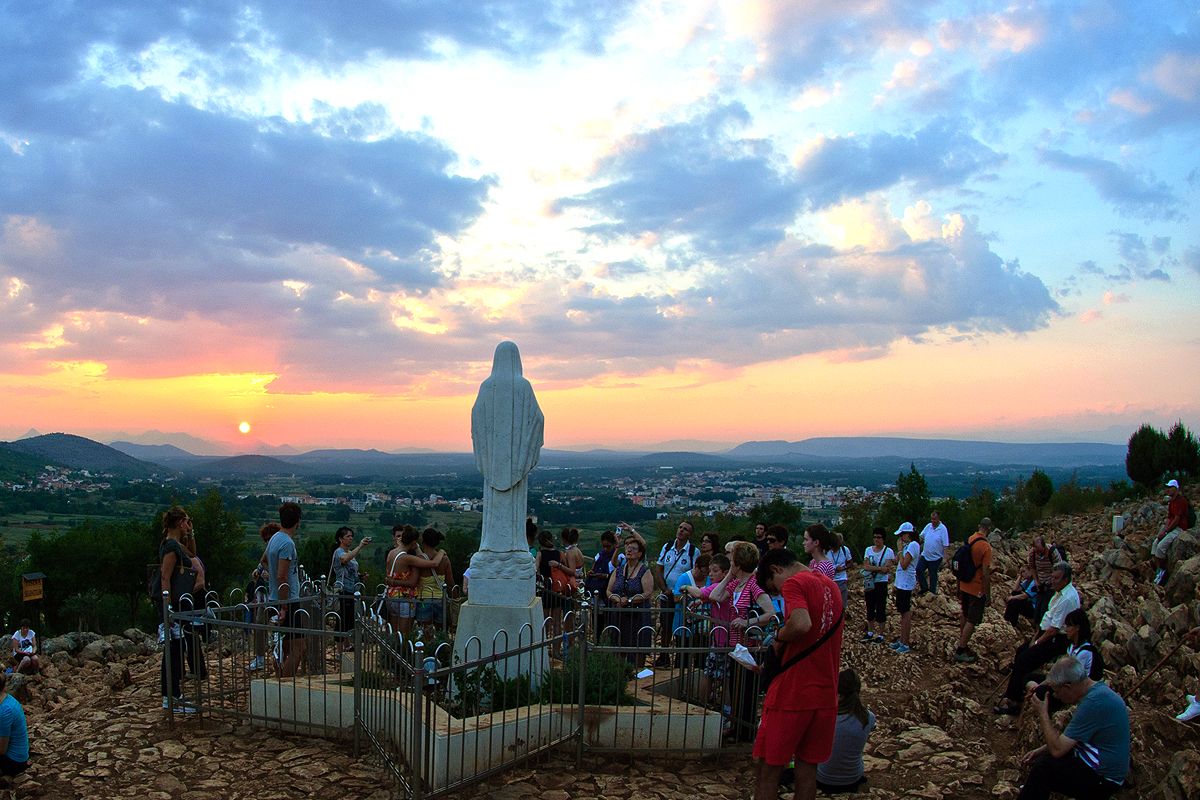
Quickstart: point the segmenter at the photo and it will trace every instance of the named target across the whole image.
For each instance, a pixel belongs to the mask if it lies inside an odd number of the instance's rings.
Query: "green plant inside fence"
[[[626,660],[610,653],[591,651],[585,657],[584,676],[585,705],[631,705],[637,702],[627,689],[629,681],[633,678],[634,672],[632,665]],[[578,690],[580,679],[580,661],[578,647],[573,649],[561,668],[552,669],[546,675],[541,688],[542,702],[571,704],[578,701]]]

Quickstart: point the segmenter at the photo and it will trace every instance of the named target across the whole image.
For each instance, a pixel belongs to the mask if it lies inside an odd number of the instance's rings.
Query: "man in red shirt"
[[[841,654],[843,606],[840,592],[835,582],[799,563],[790,549],[769,550],[760,561],[756,576],[759,586],[771,594],[783,594],[786,621],[775,637],[781,664],[812,648],[808,655],[778,674],[766,693],[761,720],[752,753],[759,765],[754,797],[758,800],[776,800],[782,770],[793,760],[795,764],[795,800],[810,800],[816,796],[816,767],[831,756],[836,723],[838,699],[837,690]]]
[[[1188,529],[1188,501],[1181,491],[1177,480],[1172,479],[1167,484],[1168,501],[1167,520],[1160,532],[1152,544],[1152,553],[1158,568],[1154,581],[1160,585],[1166,583],[1169,551],[1180,531]]]

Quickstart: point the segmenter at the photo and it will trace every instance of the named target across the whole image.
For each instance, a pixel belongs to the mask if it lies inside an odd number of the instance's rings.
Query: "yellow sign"
[[[44,594],[43,584],[45,575],[39,573],[33,573],[22,576],[22,600],[26,602],[44,599]]]

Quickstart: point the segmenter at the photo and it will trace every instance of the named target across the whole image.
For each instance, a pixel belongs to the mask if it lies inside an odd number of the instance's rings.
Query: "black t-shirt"
[[[166,537],[160,546],[159,551],[159,563],[161,565],[167,553],[174,552],[176,556],[176,567],[191,568],[192,564],[191,558],[181,544],[176,540]]]
[[[543,548],[539,551],[541,556],[540,563],[540,575],[544,578],[551,578],[551,569],[550,562],[553,561],[561,563],[562,559],[559,549],[551,549]]]

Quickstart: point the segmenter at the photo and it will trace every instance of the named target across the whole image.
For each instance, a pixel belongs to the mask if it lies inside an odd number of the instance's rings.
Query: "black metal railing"
[[[384,766],[407,798],[437,797],[555,749],[572,746],[578,759],[587,750],[669,757],[676,754],[747,750],[754,735],[761,696],[758,673],[730,659],[734,637],[759,659],[765,632],[755,627],[735,632],[694,607],[682,608],[682,624],[674,626],[659,597],[648,609],[600,606],[588,592],[542,594],[549,612],[539,630],[527,626],[513,637],[500,631],[488,642],[474,638],[454,651],[452,608],[459,598],[445,594],[442,623],[416,625],[403,632],[393,625],[380,598],[356,592],[347,612],[343,594],[330,591],[319,580],[305,582],[283,625],[278,623],[278,605],[234,592],[223,605],[211,594],[202,605],[185,596],[173,609],[164,598],[164,615],[184,651],[178,659],[164,645],[164,672],[181,671],[181,697],[166,702],[196,710],[199,719],[228,718],[270,728],[351,741],[356,751]]]

